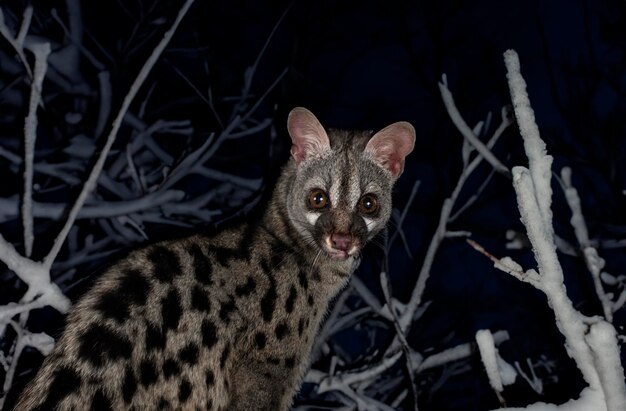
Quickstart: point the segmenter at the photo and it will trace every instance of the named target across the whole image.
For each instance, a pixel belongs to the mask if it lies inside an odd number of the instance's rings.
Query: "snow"
[[[565,335],[567,352],[573,358],[589,386],[581,395],[580,399],[559,406],[542,404],[529,405],[526,410],[544,411],[549,410],[603,410],[614,411],[626,409],[626,387],[624,383],[624,372],[620,362],[619,349],[615,331],[611,324],[602,320],[586,318],[574,308],[566,293],[563,281],[563,272],[557,257],[551,210],[551,157],[547,154],[545,145],[540,137],[520,70],[519,60],[515,51],[509,50],[504,54],[512,100],[529,163],[529,169],[522,167],[513,167],[513,183],[522,220],[533,249],[539,270],[539,287],[546,295],[550,306],[554,311],[558,328]],[[575,216],[575,228],[581,239],[585,240],[586,232],[580,226],[580,216]],[[570,202],[574,214],[578,213],[576,200],[570,191]],[[599,269],[600,263],[598,259],[591,261],[592,269]],[[569,185],[569,176],[566,171],[563,178]]]
[[[539,402],[526,407],[504,408],[497,409],[497,411],[607,411],[607,410],[602,393],[596,390],[589,388],[585,388],[581,393],[579,399],[569,401],[560,405],[548,404]]]
[[[605,321],[600,321],[591,325],[589,332],[585,337],[586,341],[592,349],[595,366],[598,372],[608,411],[621,411],[626,410],[626,387],[624,384],[624,370],[621,363],[618,343],[615,329],[611,324]]]
[[[504,53],[505,64],[507,69],[507,77],[513,105],[519,129],[524,141],[525,150],[529,160],[529,169],[537,194],[537,200],[542,218],[547,230],[552,230],[552,213],[550,208],[552,194],[551,183],[551,171],[552,157],[546,154],[546,145],[540,137],[539,131],[526,89],[526,83],[521,74],[519,58],[515,50],[509,50]]]
[[[489,330],[478,330],[475,337],[477,343],[482,361],[488,376],[489,382],[491,386],[496,392],[501,393],[503,390],[503,384],[498,366],[497,355],[497,350],[495,346],[492,334]]]

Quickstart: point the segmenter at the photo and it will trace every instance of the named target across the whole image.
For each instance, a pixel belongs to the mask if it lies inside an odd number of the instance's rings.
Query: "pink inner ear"
[[[288,117],[287,127],[292,140],[293,145],[291,149],[291,153],[296,162],[300,163],[305,160],[322,154],[326,151],[330,149],[330,143],[326,132],[315,116],[308,110],[301,107],[297,107],[292,110]]]
[[[368,143],[365,150],[372,155],[373,160],[389,171],[395,179],[403,173],[405,158],[413,149],[415,141],[415,131],[412,125],[407,122],[398,122],[388,126],[374,135]]]

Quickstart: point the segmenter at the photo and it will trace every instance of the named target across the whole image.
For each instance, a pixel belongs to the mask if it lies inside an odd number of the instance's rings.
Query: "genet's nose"
[[[334,233],[331,236],[332,247],[338,250],[347,252],[352,246],[352,238],[350,235]]]

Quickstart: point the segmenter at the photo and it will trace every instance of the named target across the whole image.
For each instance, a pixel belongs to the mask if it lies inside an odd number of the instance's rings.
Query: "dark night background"
[[[146,125],[159,119],[191,121],[192,137],[164,133],[156,139],[171,156],[171,166],[226,125],[248,79],[251,88],[241,110],[247,110],[269,89],[253,116],[258,119],[272,118],[274,132],[268,127],[243,138],[224,142],[207,164],[213,169],[263,182],[233,203],[234,190],[193,175],[176,184],[190,196],[220,189],[206,205],[223,213],[203,225],[208,229],[227,220],[242,220],[260,208],[289,152],[285,115],[295,106],[305,106],[315,113],[326,127],[377,130],[395,121],[408,120],[417,128],[417,142],[395,191],[396,206],[402,210],[417,179],[421,182],[403,225],[411,257],[397,241],[389,254],[392,296],[407,302],[439,218],[442,201],[451,194],[462,168],[462,137],[448,117],[437,86],[444,73],[459,110],[470,127],[494,114],[488,135],[498,126],[501,108],[510,103],[502,52],[517,50],[541,135],[554,159],[553,171],[557,176],[563,166],[570,166],[589,230],[607,264],[604,270],[615,277],[626,274],[626,247],[603,247],[611,240],[626,239],[626,4],[621,1],[348,1],[217,1],[196,1],[132,105],[131,112],[141,112]],[[435,259],[424,300],[431,303],[411,327],[408,342],[418,353],[435,353],[473,340],[477,329],[507,330],[511,338],[499,346],[502,357],[511,364],[518,361],[527,372],[526,358],[549,365],[535,368],[545,387],[540,396],[520,378],[503,392],[509,406],[524,406],[536,401],[561,402],[576,397],[585,384],[568,356],[543,294],[492,267],[490,262],[467,245],[463,238],[444,239]],[[107,70],[111,76],[112,114],[116,112],[130,83],[179,10],[181,1],[82,1],[83,45],[101,65],[99,69],[82,56],[78,74],[56,70],[73,88],[48,80],[44,83],[45,108],[40,109],[36,161],[66,162],[76,135],[94,141],[94,125],[98,110],[97,72]],[[448,227],[452,230],[465,231],[497,257],[509,255],[529,269],[535,265],[530,249],[506,249],[506,230],[523,231],[511,181],[482,163],[461,192],[457,210],[490,178],[476,202]],[[461,362],[427,370],[417,376],[420,411],[468,411],[499,407],[477,353]],[[21,155],[21,139],[30,85],[9,44],[0,38],[0,146]],[[191,228],[155,223],[142,227],[148,238],[116,239],[106,254],[83,263],[62,288],[75,301],[108,264],[142,242],[185,235]],[[568,292],[576,308],[588,316],[603,314],[582,256],[560,253]],[[31,34],[50,39],[58,52],[67,41],[51,10],[64,20],[65,1],[36,2]],[[81,184],[60,184],[36,173],[35,200],[68,204],[75,196]],[[510,126],[492,151],[508,167],[527,164],[517,126]],[[355,368],[379,359],[357,331],[343,333],[336,338]],[[571,215],[559,184],[553,179],[555,232],[578,251],[578,245],[569,221]],[[373,245],[356,275],[383,302],[379,276],[381,252]],[[0,195],[7,198],[21,192],[21,169],[0,156]],[[29,329],[57,335],[63,324],[60,314],[48,309],[31,313]],[[45,255],[60,225],[52,220],[36,219],[35,258]],[[32,350],[23,354],[8,405],[31,377],[42,356]],[[6,268],[0,278],[0,304],[18,300],[25,288]],[[2,217],[0,232],[21,251],[21,224],[16,217]],[[296,403],[332,409],[339,401],[330,395],[315,396],[307,385]],[[98,239],[108,234],[101,223],[80,219],[81,239],[90,233]],[[7,0],[1,5],[7,22],[18,20],[25,3]],[[125,123],[113,148],[121,152],[134,135]],[[84,181],[91,160],[87,156],[72,173]],[[614,324],[621,335],[626,321],[623,308],[615,313]],[[393,334],[381,327],[376,341],[384,348]],[[113,193],[98,189],[98,199],[115,201]],[[412,409],[411,394],[397,408]],[[81,120],[69,122],[67,112],[79,113]],[[605,289],[620,295],[621,283]],[[6,351],[10,342],[9,333],[0,347]],[[60,276],[69,269],[60,266],[53,274]],[[327,371],[324,357],[316,366]],[[246,70],[257,61],[253,76]]]

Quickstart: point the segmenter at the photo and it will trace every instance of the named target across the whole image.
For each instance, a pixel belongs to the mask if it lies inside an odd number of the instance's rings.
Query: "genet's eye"
[[[379,206],[377,197],[373,194],[364,194],[360,199],[358,203],[358,211],[363,214],[368,215],[372,215],[377,213]]]
[[[319,210],[324,208],[329,205],[329,200],[327,194],[321,189],[316,188],[309,192],[308,201],[309,206],[313,209]]]

